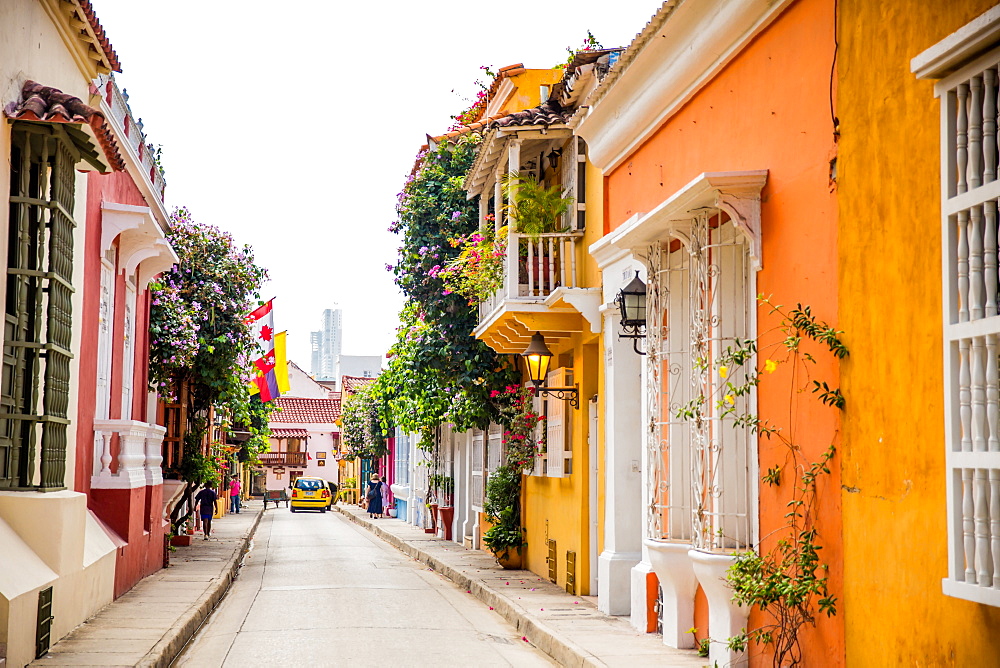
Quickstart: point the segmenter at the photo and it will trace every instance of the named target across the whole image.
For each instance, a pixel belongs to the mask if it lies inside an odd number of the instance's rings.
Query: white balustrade
[[[95,442],[102,443],[101,470],[91,480],[91,488],[116,489],[129,489],[162,483],[162,473],[160,466],[162,459],[161,445],[165,432],[165,427],[134,420],[94,420]],[[112,473],[110,465],[112,461],[111,448],[113,434],[118,434],[118,448],[117,469]]]
[[[118,88],[114,79],[107,75],[101,75],[98,79],[98,89],[102,91],[103,96],[108,105],[117,124],[125,133],[126,137],[119,137],[120,141],[127,142],[138,159],[142,173],[142,178],[148,181],[154,193],[162,200],[165,189],[165,180],[162,173],[146,143],[146,138],[142,130],[132,116],[127,100]]]
[[[502,286],[493,296],[480,304],[480,317],[485,318],[505,300],[512,301],[533,302],[542,301],[560,287],[572,288],[583,287],[577,269],[577,252],[583,236],[582,232],[541,233],[535,237],[516,233],[509,233]]]

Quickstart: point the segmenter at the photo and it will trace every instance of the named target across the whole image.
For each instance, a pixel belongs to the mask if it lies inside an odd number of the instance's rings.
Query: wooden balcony
[[[259,455],[261,463],[266,466],[306,466],[306,452],[267,452]]]

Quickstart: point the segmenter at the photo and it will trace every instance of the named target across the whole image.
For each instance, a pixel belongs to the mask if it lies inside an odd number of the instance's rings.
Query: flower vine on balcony
[[[450,240],[451,247],[461,248],[460,254],[442,267],[437,265],[431,269],[430,276],[440,276],[446,289],[468,299],[469,306],[475,306],[489,299],[502,287],[504,274],[504,262],[506,257],[507,227],[503,226],[498,232],[493,232],[492,227]],[[492,215],[487,218],[492,221]]]

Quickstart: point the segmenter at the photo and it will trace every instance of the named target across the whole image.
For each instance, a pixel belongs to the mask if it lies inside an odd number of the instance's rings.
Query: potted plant
[[[567,228],[560,225],[560,218],[569,211],[574,201],[572,197],[567,196],[558,184],[547,187],[542,186],[532,175],[523,177],[516,173],[510,173],[503,178],[502,185],[507,202],[505,209],[509,218],[513,222],[518,233],[526,235],[530,242],[537,243],[541,234],[563,231]],[[555,270],[552,262],[557,258],[551,257],[543,264],[537,255],[533,255],[529,266],[527,248],[519,246],[520,264],[525,276],[530,271],[536,285],[549,282],[550,272]]]
[[[537,242],[540,234],[555,232],[564,230],[560,225],[560,219],[572,206],[574,199],[566,195],[559,184],[543,187],[534,176],[522,176],[516,172],[505,175],[502,180],[503,192],[507,202],[505,209],[510,220],[514,222],[517,233],[527,235],[531,241]]]
[[[521,549],[527,545],[521,525],[520,505],[522,474],[532,470],[540,446],[535,439],[536,428],[544,417],[534,412],[532,406],[533,391],[525,387],[513,385],[506,387],[504,391],[495,390],[491,396],[501,404],[504,424],[503,444],[506,452],[507,461],[491,474],[487,480],[484,510],[488,520],[492,525],[483,537],[483,543],[493,553],[501,567],[508,569],[521,568]]]
[[[453,497],[454,491],[454,479],[450,476],[445,476],[441,475],[438,480],[439,486],[439,496],[440,504],[437,510],[438,514],[438,522],[442,532],[442,537],[446,540],[452,540],[452,525],[454,517]]]
[[[505,569],[520,569],[522,565],[522,548],[528,544],[524,539],[524,530],[521,526],[514,507],[507,507],[502,510],[493,525],[484,533],[482,542],[494,555],[499,565]]]

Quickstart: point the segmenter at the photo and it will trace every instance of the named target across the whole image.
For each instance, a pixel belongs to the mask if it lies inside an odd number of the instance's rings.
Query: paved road
[[[421,666],[553,666],[548,657],[525,642],[510,624],[463,590],[334,513],[297,512],[293,514],[283,508],[266,511],[255,536],[254,545],[241,572],[225,599],[173,665],[195,667],[225,666],[360,665]]]

